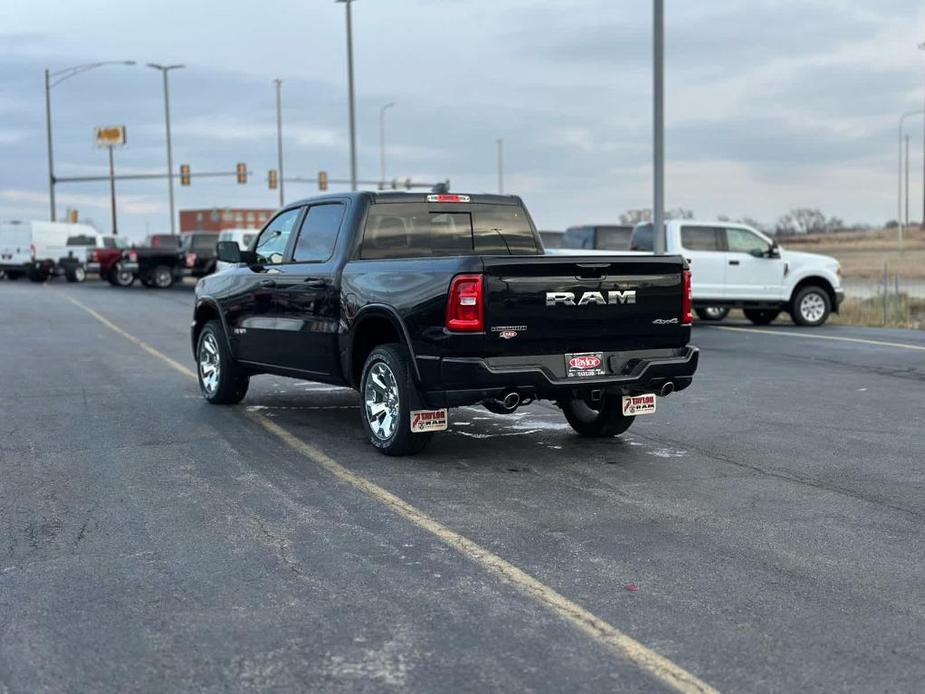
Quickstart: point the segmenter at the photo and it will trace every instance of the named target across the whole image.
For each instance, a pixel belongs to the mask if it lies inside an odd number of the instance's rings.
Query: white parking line
[[[772,330],[749,328],[742,328],[727,326],[701,326],[719,330],[749,333],[756,333],[810,339],[852,342],[892,348],[905,349],[917,351],[925,351],[925,346],[857,338],[823,335],[782,330]]]

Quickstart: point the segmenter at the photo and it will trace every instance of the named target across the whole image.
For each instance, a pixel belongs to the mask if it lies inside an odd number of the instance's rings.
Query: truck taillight
[[[98,256],[97,251],[94,250],[89,252],[89,260],[92,262],[97,262],[98,258]]]
[[[185,259],[186,267],[191,268],[195,266],[197,259],[197,254],[193,253],[187,253]]]
[[[690,326],[693,322],[692,299],[692,287],[691,274],[690,270],[683,270],[683,282],[682,317],[682,324]]]
[[[451,331],[460,332],[484,332],[484,313],[483,276],[479,274],[467,274],[454,277],[450,286],[446,317],[446,328]]]
[[[131,262],[137,262],[138,260],[138,256],[136,252],[135,251],[131,251],[128,253],[128,257]]]

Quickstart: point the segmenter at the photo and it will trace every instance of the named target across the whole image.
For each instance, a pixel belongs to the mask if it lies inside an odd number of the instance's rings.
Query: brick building
[[[188,210],[180,210],[180,233],[187,233],[197,231],[218,231],[235,228],[262,228],[269,219],[275,210],[271,209],[217,208]]]

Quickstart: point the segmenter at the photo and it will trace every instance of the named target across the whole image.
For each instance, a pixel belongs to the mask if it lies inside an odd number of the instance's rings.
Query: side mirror
[[[768,253],[768,257],[773,258],[780,258],[780,248],[777,242],[773,242],[771,248]]]
[[[221,241],[217,243],[217,257],[219,261],[235,264],[239,264],[242,262],[240,246],[234,241]]]

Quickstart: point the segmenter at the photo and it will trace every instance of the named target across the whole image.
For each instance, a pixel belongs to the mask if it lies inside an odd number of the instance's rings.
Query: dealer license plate
[[[625,416],[637,416],[654,414],[656,410],[656,394],[642,394],[638,395],[623,396],[622,401],[622,411]]]
[[[590,352],[588,353],[577,353],[564,355],[566,368],[566,373],[569,378],[576,377],[586,377],[601,376],[606,374],[602,352]]]

